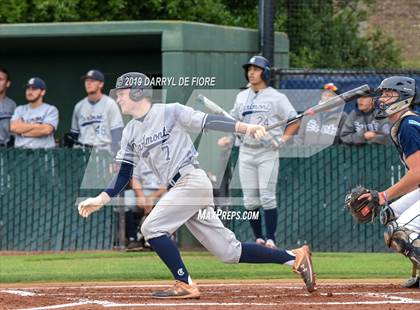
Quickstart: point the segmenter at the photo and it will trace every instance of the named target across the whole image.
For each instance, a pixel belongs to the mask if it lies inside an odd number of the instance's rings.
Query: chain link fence
[[[97,179],[109,177],[108,166],[112,159],[107,154],[70,149],[42,150],[1,149],[0,154],[0,249],[11,251],[62,251],[111,249],[117,240],[118,228],[118,214],[110,206],[86,219],[79,217],[75,203],[78,197],[85,197],[98,194],[98,189],[80,189],[88,161],[96,162],[97,171],[89,170]],[[385,249],[382,240],[382,228],[379,224],[371,225],[356,225],[350,216],[343,208],[344,193],[354,185],[361,184],[371,188],[382,189],[397,181],[405,172],[392,145],[369,145],[361,147],[338,145],[326,149],[309,158],[281,158],[278,188],[279,222],[277,237],[280,246],[295,247],[304,243],[310,243],[316,251],[380,251]],[[253,240],[248,221],[233,221],[227,224],[237,235],[240,240]],[[240,189],[232,192],[233,196],[241,196]],[[235,164],[237,149],[230,163]],[[238,211],[243,207],[235,206]]]
[[[397,153],[392,145],[371,145],[361,146],[335,145],[307,158],[280,158],[279,179],[277,191],[278,211],[278,227],[276,235],[278,246],[292,248],[308,243],[316,251],[376,252],[386,250],[383,240],[383,226],[378,223],[361,225],[355,223],[348,211],[344,209],[344,196],[352,187],[361,184],[369,188],[382,190],[398,181],[405,172],[405,168],[400,162]],[[236,234],[240,240],[255,241],[249,223],[245,221],[231,221],[229,226]],[[241,197],[240,189],[232,192],[232,196]],[[264,223],[264,211],[260,211],[260,215]],[[244,210],[241,206],[234,209]],[[234,161],[237,155],[237,149],[234,155]]]
[[[80,189],[88,161],[96,162],[96,171],[91,171],[93,178],[102,179],[109,177],[109,171],[108,166],[112,159],[107,153],[72,149],[38,150],[0,149],[0,249],[17,251],[78,250],[111,249],[115,240],[114,233],[116,225],[116,215],[111,208],[106,208],[94,216],[84,219],[78,215],[76,204],[77,197],[85,197],[98,194],[98,189]]]

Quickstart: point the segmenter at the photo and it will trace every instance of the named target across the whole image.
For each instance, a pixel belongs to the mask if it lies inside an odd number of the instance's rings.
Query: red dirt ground
[[[357,281],[325,280],[318,284],[318,290],[311,294],[304,290],[301,282],[279,280],[277,281],[198,281],[202,297],[198,300],[157,300],[150,297],[151,292],[169,287],[168,282],[91,283],[87,284],[73,283],[25,284],[0,284],[0,309],[117,309],[165,309],[171,308],[178,309],[255,309],[321,309],[325,310],[334,309],[400,309],[420,309],[420,289],[406,289],[401,287],[399,282],[395,280],[373,280],[368,283],[364,280]]]

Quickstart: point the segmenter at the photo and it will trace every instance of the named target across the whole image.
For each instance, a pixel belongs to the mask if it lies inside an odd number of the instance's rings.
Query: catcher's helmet
[[[128,72],[118,77],[116,82],[115,89],[130,89],[129,95],[131,100],[135,101],[139,101],[146,97],[152,98],[153,92],[151,87],[149,84],[149,78],[142,73],[136,72]]]
[[[245,77],[247,81],[249,81],[247,73],[248,71],[248,67],[252,65],[260,68],[263,70],[261,78],[267,83],[269,81],[271,74],[270,64],[268,60],[265,57],[257,55],[258,56],[253,56],[248,62],[243,65],[243,67],[245,71]]]
[[[376,90],[379,94],[379,96],[375,102],[375,106],[374,115],[376,119],[381,119],[385,118],[406,108],[410,106],[416,94],[415,80],[411,78],[407,77],[399,76],[395,76],[384,79]],[[381,103],[379,99],[382,92],[387,90],[394,91],[398,93],[399,97],[397,100],[388,104],[385,102]]]

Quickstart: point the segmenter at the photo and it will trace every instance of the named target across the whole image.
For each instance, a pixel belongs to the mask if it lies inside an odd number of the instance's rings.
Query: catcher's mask
[[[151,86],[149,84],[149,78],[142,73],[136,72],[130,72],[124,74],[117,78],[115,88],[111,90],[110,95],[113,99],[117,99],[117,91],[120,89],[130,89],[129,95],[130,99],[137,102],[142,100],[142,99],[147,97],[151,99],[153,95],[153,91]]]
[[[377,96],[375,102],[374,117],[377,119],[383,119],[388,117],[400,111],[409,107],[413,100],[416,94],[415,81],[414,79],[408,77],[398,76],[395,76],[384,79],[376,90]],[[398,95],[397,100],[392,100],[396,97],[388,97],[388,99],[382,97],[384,91],[395,91]]]

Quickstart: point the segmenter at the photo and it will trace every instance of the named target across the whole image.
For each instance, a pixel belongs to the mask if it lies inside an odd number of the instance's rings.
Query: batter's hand
[[[266,134],[267,133],[265,127],[260,125],[248,124],[247,123],[246,135],[250,135],[256,139],[257,140],[261,140]]]
[[[78,208],[79,215],[85,218],[87,218],[90,214],[99,210],[108,202],[111,200],[107,193],[103,192],[101,194],[94,198],[89,198],[79,203]]]

